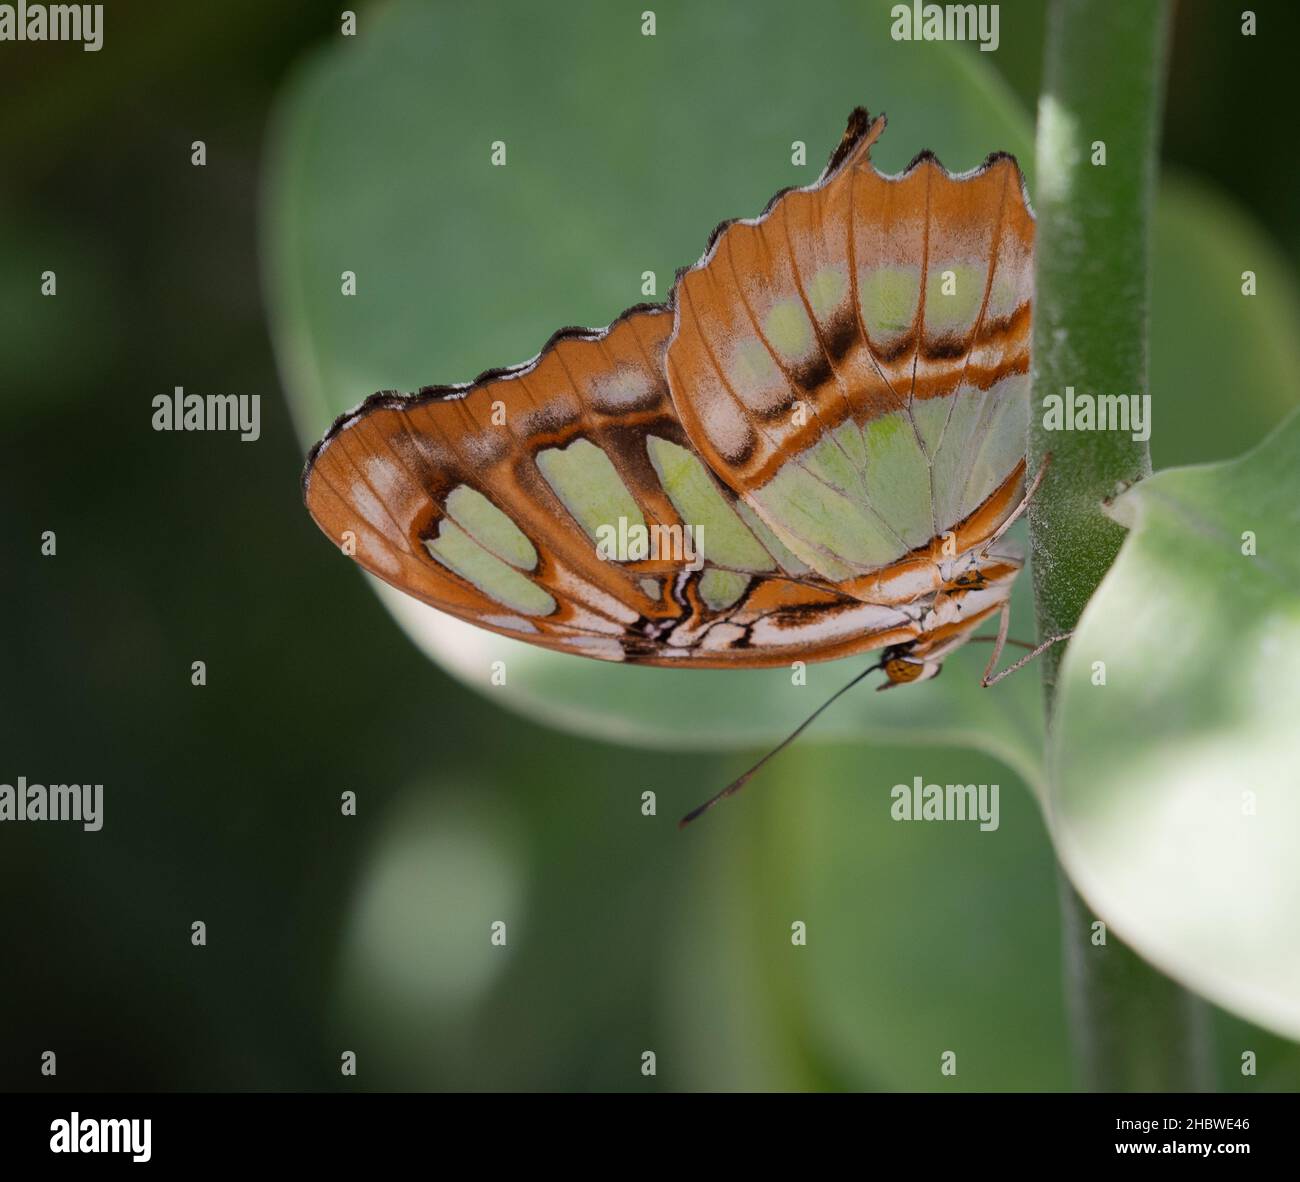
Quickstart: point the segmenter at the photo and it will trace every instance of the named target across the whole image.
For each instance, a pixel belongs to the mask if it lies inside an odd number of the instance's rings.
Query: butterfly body
[[[1033,225],[1014,160],[996,156],[973,174],[954,179],[925,154],[898,178],[882,177],[867,156],[885,123],[858,111],[818,184],[778,195],[760,218],[719,226],[700,262],[680,275],[669,304],[632,307],[605,330],[563,329],[528,364],[486,373],[464,387],[431,387],[411,396],[381,393],[338,420],[311,455],[304,478],[305,500],[322,530],[373,574],[441,610],[499,633],[561,651],[622,662],[688,667],[757,667],[831,659],[883,647],[890,684],[922,679],[1006,603],[1021,560],[998,545],[999,530],[1022,501]],[[605,541],[633,537],[656,543],[611,555]]]

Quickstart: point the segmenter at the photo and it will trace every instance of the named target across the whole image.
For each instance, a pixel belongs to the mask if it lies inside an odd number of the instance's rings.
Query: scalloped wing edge
[[[626,320],[643,313],[675,311],[677,290],[684,275],[707,266],[722,235],[734,224],[757,225],[764,221],[783,197],[793,192],[812,192],[822,188],[850,162],[862,158],[883,181],[900,182],[927,161],[937,167],[947,179],[960,182],[978,177],[1001,161],[1009,160],[1019,181],[1021,198],[1032,221],[1035,217],[1024,175],[1013,153],[992,151],[979,166],[957,173],[950,172],[929,148],[918,152],[904,169],[894,175],[881,172],[869,160],[869,151],[888,125],[884,112],[873,118],[864,106],[851,110],[844,133],[817,180],[807,186],[787,186],[774,193],[757,217],[724,219],[710,231],[704,252],[695,263],[677,269],[671,289],[663,302],[642,302],[630,306],[603,327],[568,326],[555,330],[532,358],[510,366],[488,368],[465,383],[426,386],[410,393],[382,389],[337,417],[307,455],[299,482],[305,502],[316,459],[328,444],[354,422],[376,409],[415,408],[436,401],[463,399],[490,381],[527,374],[562,340],[600,341]],[[669,343],[677,336],[675,325]]]

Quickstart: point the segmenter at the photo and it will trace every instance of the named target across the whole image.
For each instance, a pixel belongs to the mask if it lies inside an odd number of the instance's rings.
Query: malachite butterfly
[[[986,619],[1003,610],[1022,561],[999,540],[1024,501],[1034,223],[1015,159],[996,153],[974,172],[952,176],[926,151],[895,178],[878,173],[868,157],[886,122],[858,108],[817,183],[777,193],[759,218],[725,222],[715,230],[699,263],[680,272],[666,304],[632,306],[604,330],[561,328],[531,362],[486,372],[467,385],[424,388],[412,396],[382,391],[338,419],[312,451],[302,480],[307,507],[324,533],[374,575],[437,609],[508,636],[557,650],[612,661],[697,668],[773,666],[885,649],[882,667],[891,685],[927,679]],[[602,544],[614,536],[633,542],[614,558]]]

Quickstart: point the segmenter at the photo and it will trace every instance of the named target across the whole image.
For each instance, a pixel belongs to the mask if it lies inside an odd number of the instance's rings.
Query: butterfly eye
[[[891,683],[909,683],[920,679],[925,667],[923,663],[900,656],[889,659],[884,664],[884,670]]]

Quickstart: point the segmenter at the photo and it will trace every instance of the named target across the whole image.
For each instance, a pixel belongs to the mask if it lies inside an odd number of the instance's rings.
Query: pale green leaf
[[[1124,940],[1163,971],[1227,1008],[1293,1038],[1300,1034],[1300,728],[1300,550],[1300,416],[1294,415],[1259,448],[1232,462],[1162,472],[1121,496],[1111,514],[1132,530],[1117,561],[1088,606],[1063,663],[1050,753],[1052,825],[1060,856],[1084,897]]]

